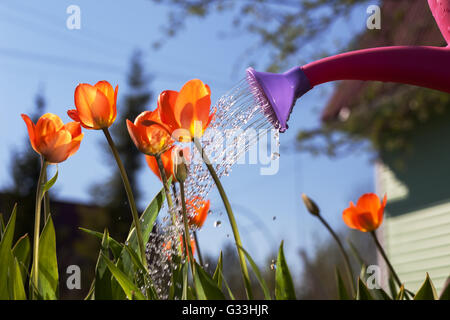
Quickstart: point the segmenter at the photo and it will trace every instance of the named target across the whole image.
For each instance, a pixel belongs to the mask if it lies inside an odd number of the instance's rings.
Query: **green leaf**
[[[56,172],[54,176],[43,185],[42,190],[41,199],[41,201],[44,196],[46,192],[47,192],[53,187],[57,180],[58,176],[58,169],[56,166]]]
[[[145,268],[136,252],[128,246],[124,246],[124,247],[130,256],[134,265],[139,272],[136,273],[135,278],[137,278],[139,285],[144,285],[147,289],[148,297],[152,300],[158,300],[159,298],[150,277],[148,275],[147,269]]]
[[[362,267],[363,265],[367,265],[367,264],[361,256],[356,248],[356,247],[353,243],[353,242],[348,239],[347,238],[347,243],[349,244],[351,251],[353,255]]]
[[[59,280],[56,249],[56,239],[54,225],[51,217],[49,217],[40,236],[39,245],[39,262],[38,290],[39,292],[45,300],[55,300],[59,298],[58,290]]]
[[[391,294],[392,297],[397,297],[399,295],[399,291],[397,291],[397,287],[396,282],[391,272],[389,273],[388,282],[389,290]]]
[[[214,272],[213,276],[213,280],[216,281],[217,284],[219,288],[222,288],[222,279],[223,279],[222,275],[223,265],[223,254],[221,250],[219,257],[215,272]]]
[[[110,236],[106,228],[102,236],[101,247],[97,261],[95,271],[94,290],[93,295],[96,300],[113,300],[112,291],[112,275],[103,258],[102,259],[102,255],[109,256],[110,240]]]
[[[183,287],[183,265],[180,260],[178,256],[172,256],[174,266],[172,270],[171,283],[171,285],[169,289],[169,300],[182,299]]]
[[[118,259],[122,251],[123,247],[123,245],[119,242],[110,236],[108,236],[109,248],[113,254],[114,258]],[[79,229],[85,232],[98,238],[103,241],[102,239],[104,234],[99,232],[80,227]]]
[[[11,279],[10,286],[10,287],[12,291],[12,296],[11,296],[13,300],[26,300],[27,298],[24,287],[24,280],[22,277],[22,272],[19,263],[17,259],[11,256],[10,262],[10,266],[11,274],[9,278]]]
[[[337,283],[338,297],[339,300],[350,300],[350,297],[348,293],[343,280],[340,273],[338,268],[335,268],[336,280]]]
[[[440,296],[439,300],[450,300],[450,277],[448,277],[445,284]]]
[[[367,287],[360,277],[358,279],[357,285],[357,289],[356,300],[374,300]]]
[[[136,287],[134,283],[129,279],[125,273],[124,273],[109,260],[109,258],[102,254],[102,257],[110,271],[121,287],[125,293],[128,299],[132,299],[135,298],[139,300],[145,300],[145,298],[138,287]]]
[[[155,197],[145,210],[140,218],[142,234],[144,243],[148,242],[149,238],[155,222],[163,204],[165,198],[164,194],[164,189],[161,190]],[[132,261],[130,256],[126,250],[122,249],[122,250],[117,266],[130,277],[134,275],[135,270],[134,270]],[[134,226],[130,231],[128,236],[126,242],[134,251],[138,252],[140,258],[140,253],[136,235]]]
[[[195,264],[194,280],[197,297],[200,300],[225,300],[225,297],[215,281],[211,278],[201,266],[194,262]]]
[[[287,264],[285,259],[283,247],[284,242],[282,241],[280,245],[276,266],[275,287],[275,296],[277,300],[294,300],[296,299],[294,286],[290,272]]]
[[[20,267],[22,271],[22,276],[23,280],[25,280],[27,276],[27,274],[31,260],[31,245],[30,240],[28,234],[26,234],[20,238],[19,239],[14,246],[12,250],[13,255],[17,258]]]
[[[0,243],[0,300],[6,300],[10,298],[10,294],[8,286],[8,279],[9,269],[11,265],[10,261],[12,258],[11,249],[14,236],[15,225],[16,219],[17,205],[15,205],[7,225],[4,232],[2,239]]]
[[[243,248],[239,246],[238,246],[243,252],[249,262],[258,281],[263,291],[265,299],[267,300],[271,300],[271,297],[270,292],[266,283],[260,272],[259,268],[258,267],[247,251]],[[295,298],[295,292],[294,294],[294,300]]]
[[[430,278],[428,273],[427,272],[425,281],[419,289],[414,297],[414,300],[438,300],[438,296],[437,295],[436,290]]]
[[[3,234],[5,230],[5,226],[3,218],[3,214],[1,212],[0,215],[0,242],[3,236]]]

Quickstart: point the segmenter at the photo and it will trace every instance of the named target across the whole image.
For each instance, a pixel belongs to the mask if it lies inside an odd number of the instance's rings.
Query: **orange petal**
[[[207,123],[209,115],[211,101],[210,98],[210,88],[200,80],[195,79],[187,82],[180,91],[176,100],[174,111],[174,115],[177,122],[184,128],[190,130],[194,120],[200,121],[204,124]]]
[[[133,142],[140,151],[142,147],[142,138],[138,128],[134,123],[127,119],[126,122],[129,134]]]
[[[34,150],[39,153],[39,152],[36,146],[36,145],[35,126],[31,119],[26,115],[25,114],[21,114],[22,119],[25,121],[27,128],[31,145]]]
[[[157,162],[154,156],[146,155],[145,158],[148,165],[152,172],[161,180],[160,172],[158,167]]]
[[[70,132],[67,130],[60,130],[55,133],[51,135],[45,137],[39,147],[40,152],[48,162],[53,163],[59,163],[65,161],[69,157],[71,150],[71,146],[72,138]]]
[[[356,215],[357,217],[358,212],[356,208],[352,202],[350,202],[350,206],[346,209],[343,212],[343,216],[342,216],[344,221],[347,226],[353,229],[358,229],[359,225],[355,220]]]
[[[65,125],[65,129],[69,131],[71,134],[72,138],[75,138],[81,135],[82,134],[81,127],[80,123],[78,122],[70,122],[66,124]]]
[[[109,82],[103,80],[96,83],[95,86],[98,89],[105,95],[109,102],[110,110],[110,119],[109,119],[111,123],[115,121],[117,111],[116,106],[118,88],[118,84],[115,89],[115,91]]]
[[[368,232],[375,230],[378,226],[377,222],[375,221],[373,216],[371,212],[359,212],[355,218],[354,217],[354,222],[359,225],[358,226],[359,231]]]
[[[80,84],[75,91],[75,103],[78,113],[78,115],[82,123],[84,123],[86,127],[90,127],[96,129],[106,128],[112,124],[111,120],[113,117],[111,106],[106,96],[94,86],[87,84]]]
[[[161,121],[167,125],[170,129],[172,131],[179,127],[179,123],[176,121],[174,113],[175,104],[178,96],[178,92],[169,90],[165,90],[158,97],[158,107],[157,109],[160,115]]]
[[[373,219],[377,219],[378,212],[381,206],[380,200],[378,196],[376,194],[372,193],[367,193],[363,195],[359,198],[359,199],[356,206],[357,207],[359,212],[368,212],[372,214],[373,218]]]

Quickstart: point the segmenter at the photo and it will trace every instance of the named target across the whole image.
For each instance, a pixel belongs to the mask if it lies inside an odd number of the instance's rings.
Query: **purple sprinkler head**
[[[269,120],[280,132],[284,132],[288,127],[287,122],[296,100],[312,88],[308,79],[300,67],[293,68],[282,74],[278,74],[265,72],[257,72],[251,67],[246,70],[247,74],[247,79],[251,90],[257,102],[263,109],[263,111]]]

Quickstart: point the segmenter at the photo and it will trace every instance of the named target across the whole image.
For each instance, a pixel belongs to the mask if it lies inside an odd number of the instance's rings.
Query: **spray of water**
[[[253,146],[258,142],[259,138],[265,135],[272,129],[278,129],[279,125],[269,103],[253,77],[249,76],[242,80],[233,88],[219,99],[214,107],[216,113],[212,122],[201,139],[201,143],[205,152],[213,165],[219,178],[230,174],[232,166]],[[152,238],[147,246],[147,257],[149,268],[149,274],[160,298],[164,299],[168,297],[167,289],[170,284],[172,272],[176,266],[170,256],[177,255],[180,242],[180,234],[183,234],[183,225],[181,219],[181,203],[178,192],[173,188],[171,194],[175,204],[173,210],[177,217],[176,226],[172,224],[169,211],[163,218],[156,232],[152,234]],[[186,198],[194,201],[198,197],[206,199],[214,184],[209,172],[201,159],[201,156],[197,149],[191,148],[191,161],[189,165],[189,175],[185,182]],[[194,214],[192,207],[188,207],[188,216]]]

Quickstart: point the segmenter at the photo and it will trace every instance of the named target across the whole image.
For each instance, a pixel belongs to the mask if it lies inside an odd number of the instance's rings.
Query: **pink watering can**
[[[277,74],[262,72],[257,72],[252,68],[247,68],[247,78],[253,93],[264,112],[275,127],[283,132],[288,128],[287,123],[295,101],[314,87],[323,83],[339,80],[364,80],[402,83],[424,87],[450,93],[450,47],[404,46],[395,46],[360,50],[341,54],[316,61],[300,67],[296,67],[282,74]],[[450,39],[450,0],[428,0],[429,6],[443,36],[449,45]]]

